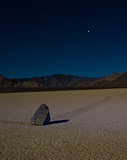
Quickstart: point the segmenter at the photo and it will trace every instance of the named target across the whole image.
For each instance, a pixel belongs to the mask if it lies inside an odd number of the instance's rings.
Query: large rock
[[[42,104],[35,113],[32,117],[31,120],[30,119],[32,125],[39,125],[37,126],[48,125],[50,122],[50,117],[49,108],[44,104]]]

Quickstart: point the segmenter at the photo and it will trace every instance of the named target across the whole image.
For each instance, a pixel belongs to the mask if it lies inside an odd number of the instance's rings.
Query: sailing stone
[[[50,122],[50,117],[49,108],[44,104],[42,104],[35,113],[32,117],[30,121],[32,125],[42,126],[43,125],[48,125]]]

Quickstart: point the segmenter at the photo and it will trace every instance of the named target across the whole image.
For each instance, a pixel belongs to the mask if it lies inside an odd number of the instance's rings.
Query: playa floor
[[[127,160],[127,89],[108,89],[106,90],[92,90],[70,91],[42,92],[20,93],[14,93],[0,94],[0,159],[3,160]],[[51,118],[51,124],[44,126],[34,126],[29,123],[31,118],[40,105],[44,103],[49,107]]]

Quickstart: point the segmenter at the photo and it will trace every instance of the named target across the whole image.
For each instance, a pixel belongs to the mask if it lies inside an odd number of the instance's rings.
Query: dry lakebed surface
[[[0,160],[127,160],[127,89],[103,89],[99,90],[88,90],[66,91],[37,92],[19,93],[1,93],[0,96]],[[38,108],[43,103],[47,105],[49,108],[51,119],[51,124],[44,126],[36,126],[30,124],[30,120],[33,115]]]

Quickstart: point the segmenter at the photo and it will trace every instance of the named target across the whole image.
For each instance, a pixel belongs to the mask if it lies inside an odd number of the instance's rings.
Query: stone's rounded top
[[[38,108],[41,110],[48,110],[48,106],[47,108],[46,104],[40,104],[42,105]]]

